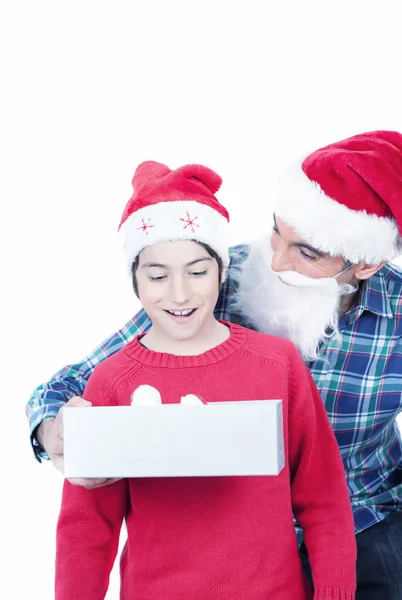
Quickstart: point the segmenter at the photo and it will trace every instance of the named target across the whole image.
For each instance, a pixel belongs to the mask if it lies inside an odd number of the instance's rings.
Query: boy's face
[[[211,257],[205,248],[196,242],[184,240],[156,244],[141,250],[136,275],[138,295],[144,309],[152,321],[153,332],[165,340],[183,341],[198,340],[206,336],[210,327],[215,323],[213,312],[219,293],[219,269],[217,261]]]

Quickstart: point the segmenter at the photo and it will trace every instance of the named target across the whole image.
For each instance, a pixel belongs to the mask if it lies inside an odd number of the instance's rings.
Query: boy
[[[134,192],[126,207],[119,229],[132,273],[134,289],[152,322],[152,328],[96,368],[86,387],[86,399],[95,406],[128,405],[137,387],[150,384],[160,392],[163,403],[177,403],[186,394],[194,394],[209,402],[282,398],[286,465],[276,477],[206,477],[123,479],[105,487],[89,490],[65,482],[57,533],[56,600],[103,600],[107,591],[109,577],[117,552],[120,529],[124,518],[127,526],[127,542],[121,557],[121,600],[308,600],[314,597],[301,568],[293,522],[293,513],[303,529],[313,571],[315,600],[350,600],[354,599],[356,549],[351,507],[339,450],[324,407],[308,371],[292,343],[215,319],[213,312],[229,260],[225,234],[230,216],[214,195],[222,184],[219,175],[200,165],[187,165],[174,171],[159,163],[145,162],[138,167],[133,179]]]

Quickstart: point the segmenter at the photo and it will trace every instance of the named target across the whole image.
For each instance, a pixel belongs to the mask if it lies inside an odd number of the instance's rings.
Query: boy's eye
[[[167,278],[165,277],[167,276],[164,275],[160,276],[149,276],[149,280],[152,281],[156,282],[158,281],[162,281]]]
[[[274,224],[272,227],[272,231],[277,234],[279,235],[279,231],[276,225]]]
[[[196,277],[205,275],[207,272],[207,270],[203,270],[205,271],[191,272],[191,275]]]

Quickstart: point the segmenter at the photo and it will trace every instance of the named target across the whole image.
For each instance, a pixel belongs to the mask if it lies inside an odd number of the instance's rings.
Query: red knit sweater
[[[150,384],[160,391],[163,403],[177,403],[183,395],[193,393],[210,402],[279,398],[283,399],[286,466],[278,476],[186,478],[156,478],[121,480],[111,485],[91,490],[65,483],[57,531],[56,600],[100,600],[105,597],[110,574],[116,555],[122,522],[126,518],[127,542],[121,557],[121,600],[306,600],[313,597],[303,577],[292,519],[292,511],[303,529],[314,578],[316,600],[354,600],[356,551],[352,512],[341,457],[321,399],[306,367],[290,342],[228,324],[232,333],[227,341],[200,356],[177,356],[149,351],[139,343],[138,338],[96,368],[86,388],[85,397],[95,405],[129,405],[132,392],[141,384]]]

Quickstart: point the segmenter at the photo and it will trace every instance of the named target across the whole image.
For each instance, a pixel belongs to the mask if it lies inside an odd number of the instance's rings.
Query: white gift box
[[[68,407],[63,410],[64,446],[64,474],[65,478],[132,477],[237,476],[256,475],[278,475],[285,465],[283,433],[282,400],[257,400],[252,401],[220,402],[194,406],[179,404],[164,404],[157,406]]]

